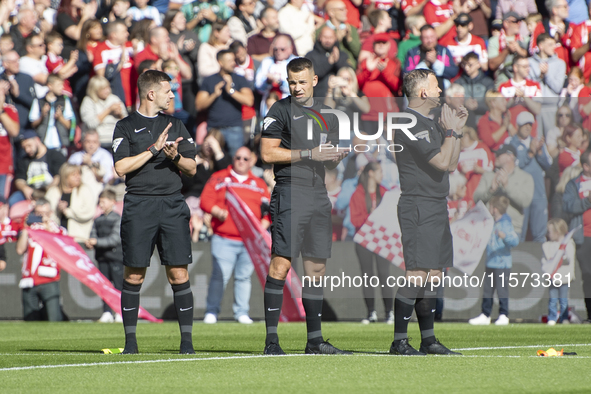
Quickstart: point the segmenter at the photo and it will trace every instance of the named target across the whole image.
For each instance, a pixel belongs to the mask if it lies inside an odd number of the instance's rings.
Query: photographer
[[[364,93],[360,90],[354,70],[349,67],[343,67],[337,72],[336,76],[331,76],[328,81],[328,88],[324,104],[330,107],[346,112],[360,112],[363,114],[369,112],[370,108],[369,100]]]
[[[51,220],[52,211],[49,201],[42,199],[37,199],[33,212],[29,215],[25,228],[21,233],[16,244],[16,251],[19,255],[23,255],[23,261],[22,278],[18,286],[22,289],[23,313],[24,321],[34,321],[43,320],[41,302],[46,312],[48,321],[62,321],[63,319],[60,302],[60,289],[59,285],[60,271],[56,262],[47,255],[40,245],[31,240],[28,235],[28,229],[41,230],[62,235],[66,235],[68,231]]]

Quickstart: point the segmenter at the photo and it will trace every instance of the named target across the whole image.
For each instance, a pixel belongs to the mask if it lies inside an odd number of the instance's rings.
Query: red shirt
[[[367,60],[364,60],[359,66],[357,75],[359,87],[369,99],[371,107],[370,112],[362,115],[362,120],[377,121],[379,113],[395,112],[397,108],[396,104],[393,99],[389,100],[388,99],[396,96],[400,87],[400,61],[397,59],[386,59],[387,64],[385,69],[381,72],[377,67],[370,72],[366,67]]]
[[[483,39],[475,35],[469,34],[466,41],[462,43],[458,42],[457,37],[449,37],[444,40],[440,40],[440,44],[447,47],[451,53],[456,64],[460,65],[462,58],[470,52],[475,52],[479,56],[479,60],[482,64],[488,62],[488,54],[486,45]]]
[[[498,130],[502,125],[490,118],[490,113],[488,110],[480,119],[478,123],[478,132],[479,138],[483,141],[485,145],[493,151],[496,151],[500,146],[504,144],[509,135],[506,130],[499,140],[495,142],[492,136],[492,134]],[[516,120],[518,115],[523,112],[528,110],[522,105],[516,105],[508,110],[511,117],[511,124],[516,128]],[[536,120],[532,126],[531,136],[535,138],[537,135],[537,122]]]
[[[401,8],[405,15],[407,14],[410,9],[416,6],[422,2],[422,0],[402,0],[401,4]]]
[[[137,84],[137,76],[133,64],[133,47],[131,42],[126,42],[124,46],[127,53],[127,60],[123,65],[120,72],[123,89],[125,93],[125,105],[128,107],[133,106]],[[100,69],[105,69],[108,63],[118,64],[122,58],[123,48],[122,46],[116,46],[107,40],[106,41],[99,43],[95,49],[94,54],[93,67],[95,72]]]
[[[474,206],[474,202],[470,199],[464,198],[460,200],[447,200],[448,216],[449,220],[457,219],[461,219],[466,213],[470,209]],[[455,216],[457,212],[457,217]]]
[[[588,178],[581,174],[577,180],[579,188],[578,190],[580,199],[588,198],[591,192],[591,178]],[[584,237],[591,237],[591,209],[587,209],[583,214],[583,225]]]
[[[517,87],[524,90],[524,96],[529,98],[536,97],[542,97],[541,88],[539,83],[531,80],[526,79],[519,83],[515,82],[513,79],[509,79],[509,80],[499,86],[499,91],[504,97],[511,98],[515,97]]]
[[[584,45],[587,44],[588,40],[589,33],[591,30],[591,20],[588,20],[580,24],[572,27],[573,32],[569,40],[568,44],[572,54],[579,48]],[[588,82],[591,76],[591,52],[586,52],[580,59],[577,64],[579,68],[583,71],[585,81]]]
[[[448,1],[447,3],[443,4],[436,0],[432,0],[426,4],[423,9],[423,13],[426,23],[436,27],[447,21],[454,14],[452,1]],[[451,39],[457,35],[455,24],[452,28],[439,39],[439,43],[443,45],[442,43]]]
[[[461,150],[458,161],[458,170],[467,178],[466,189],[466,194],[465,199],[471,201],[473,200],[473,194],[479,184],[482,174],[474,172],[476,166],[483,168],[486,171],[492,171],[494,168],[495,157],[487,145],[480,141],[476,141],[472,146]]]
[[[332,205],[331,216],[335,217],[340,217],[342,221],[343,216],[342,212],[336,209],[335,206],[336,202],[341,191],[341,186],[332,191],[328,191],[328,197]],[[332,222],[332,241],[340,241],[342,236],[342,231],[343,227],[342,223],[336,223]]]
[[[49,73],[56,74],[63,68],[65,64],[63,58],[52,53],[48,52],[47,54],[46,67]],[[72,97],[72,91],[71,86],[68,79],[65,79],[64,82],[63,94],[65,94],[69,97]]]
[[[8,242],[16,242],[18,234],[22,226],[20,224],[14,223],[7,217],[2,224],[0,222],[0,246]]]
[[[55,282],[60,280],[60,270],[56,261],[49,257],[40,245],[33,241],[29,236],[27,250],[23,256],[22,267],[22,277],[19,288],[29,288],[40,285]],[[67,235],[66,229],[52,222],[53,227],[52,232],[62,235]],[[41,223],[35,223],[30,226],[31,229],[39,229],[44,230],[45,228]]]
[[[261,208],[261,204],[268,204],[270,199],[270,195],[265,181],[249,172],[245,181],[241,182],[236,178],[232,170],[232,165],[227,168],[219,171],[212,174],[205,186],[201,195],[200,204],[202,210],[210,214],[214,205],[226,210],[226,188],[231,187],[252,211],[255,217],[262,219]],[[214,234],[218,235],[225,238],[242,241],[241,235],[229,214],[223,223],[213,216],[211,223]],[[265,216],[270,222],[270,216]]]
[[[571,64],[570,52],[570,48],[575,48],[572,45],[572,38],[574,31],[573,26],[570,25],[566,33],[562,36],[561,40],[556,42],[556,55],[565,62],[567,67],[567,73],[569,72]],[[530,40],[529,49],[530,56],[540,51],[537,46],[537,37],[541,34],[545,32],[545,28],[543,22],[538,22]],[[549,24],[549,34],[553,37],[555,37],[556,31],[555,25]]]
[[[374,33],[366,38],[361,47],[361,51],[362,50],[368,51],[373,53],[373,47],[375,35]],[[398,48],[396,41],[392,38],[389,39],[390,44],[390,48],[388,54],[388,58],[393,59],[395,59],[397,54]]]
[[[583,111],[583,107],[588,104],[591,100],[591,88],[586,86],[581,89],[578,96],[579,98],[578,102],[579,106],[579,111],[582,117],[582,125],[585,130],[590,130],[591,124],[591,116],[587,114]]]
[[[235,74],[242,76],[248,81],[252,83],[254,82],[255,75],[254,62],[251,56],[247,55],[246,63],[241,65],[237,63],[234,71]],[[242,105],[242,120],[250,120],[256,116],[256,112],[253,106],[248,106]]]
[[[368,212],[366,202],[365,194],[365,190],[361,184],[358,184],[356,189],[351,198],[349,207],[350,211],[350,219],[351,223],[356,229],[356,231],[363,225],[369,216],[371,212]],[[372,203],[372,212],[377,206],[377,199],[375,191],[374,193],[370,193],[370,199]],[[380,192],[382,199],[387,190],[387,189],[380,185]]]
[[[563,171],[568,167],[576,165],[580,163],[580,154],[582,153],[577,150],[573,151],[566,146],[563,151],[559,155],[558,160],[559,170],[559,174],[562,175]]]
[[[7,131],[0,122],[0,152],[3,152],[0,155],[0,174],[14,174],[14,167],[12,147],[11,141]],[[4,112],[14,121],[18,123],[19,121],[18,113],[16,109],[13,105],[7,104],[5,103],[3,106]],[[1,191],[2,193],[5,191]]]

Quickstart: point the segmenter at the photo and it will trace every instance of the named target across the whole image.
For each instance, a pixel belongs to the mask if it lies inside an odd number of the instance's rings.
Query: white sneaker
[[[121,315],[117,313],[116,315],[115,313],[115,320],[114,318],[115,323],[123,323],[123,320]]]
[[[238,322],[242,324],[252,324],[253,322],[253,320],[247,315],[242,315],[238,318]]]
[[[500,326],[508,325],[509,323],[509,318],[505,315],[503,314],[498,317],[499,318],[495,321],[495,325]]]
[[[548,320],[547,323],[548,326],[552,326],[556,325],[556,321],[554,320]]]
[[[213,324],[217,323],[217,316],[211,313],[206,313],[204,317],[203,322],[206,324]]]
[[[394,312],[392,311],[390,311],[388,315],[388,317],[386,321],[387,324],[392,325],[394,324]]]
[[[489,325],[491,321],[491,318],[486,316],[485,314],[481,313],[480,315],[476,317],[469,320],[469,324],[474,325]]]
[[[113,323],[114,321],[113,315],[109,312],[104,312],[100,318],[99,318],[98,322],[103,323]]]

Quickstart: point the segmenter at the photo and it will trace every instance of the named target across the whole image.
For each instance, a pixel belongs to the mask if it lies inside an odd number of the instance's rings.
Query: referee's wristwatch
[[[305,150],[301,150],[300,153],[300,159],[306,159],[310,160],[312,157],[312,151],[309,149]]]
[[[150,152],[151,152],[154,157],[158,155],[160,152],[155,146],[155,144],[153,144],[146,150]]]
[[[175,163],[178,163],[180,161],[181,157],[182,157],[180,153],[177,152],[176,156],[171,160]]]

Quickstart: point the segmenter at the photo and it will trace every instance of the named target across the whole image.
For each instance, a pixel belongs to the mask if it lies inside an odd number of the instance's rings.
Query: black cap
[[[38,137],[38,135],[36,131],[31,129],[26,129],[19,135],[19,139],[21,142],[25,140],[33,138]]]
[[[455,25],[464,26],[466,26],[473,21],[469,14],[465,13],[460,13],[454,21]]]
[[[511,17],[515,18],[517,20],[515,21],[520,21],[524,19],[522,16],[513,11],[510,11],[506,13],[502,15],[504,16],[503,17],[502,20],[504,21]]]
[[[517,152],[516,149],[513,145],[509,144],[505,144],[501,146],[495,153],[497,157],[505,153],[512,153],[515,158],[517,156]]]

